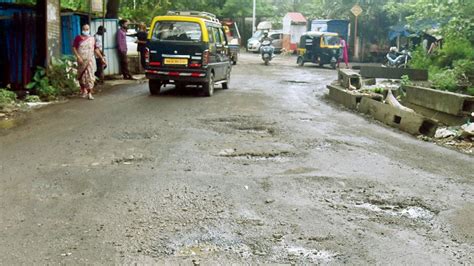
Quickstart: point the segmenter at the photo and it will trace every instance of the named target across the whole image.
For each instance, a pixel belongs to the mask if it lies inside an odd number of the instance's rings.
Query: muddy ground
[[[0,132],[0,264],[158,263],[245,263],[416,264],[472,264],[474,251],[473,157],[426,142],[345,110],[327,101],[325,85],[336,78],[336,71],[309,66],[297,68],[293,58],[279,57],[265,67],[257,55],[242,54],[239,64],[233,68],[231,90],[217,90],[212,98],[199,97],[192,89],[177,91],[170,87],[158,97],[149,97],[147,84],[123,85],[98,94],[95,101],[77,99],[34,112],[20,126]]]

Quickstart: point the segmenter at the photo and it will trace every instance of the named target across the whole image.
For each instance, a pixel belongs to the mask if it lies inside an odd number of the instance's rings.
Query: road
[[[293,58],[281,56],[265,67],[257,55],[243,54],[233,70],[230,90],[217,90],[212,98],[200,97],[190,88],[179,92],[170,86],[158,97],[149,96],[147,84],[121,85],[98,94],[95,101],[76,99],[33,112],[23,124],[2,133],[0,143],[0,264],[80,264],[183,263],[187,264],[228,263],[440,264],[472,264],[474,251],[473,157],[426,142],[343,109],[327,100],[325,85],[336,78],[336,71],[309,66],[297,68]]]

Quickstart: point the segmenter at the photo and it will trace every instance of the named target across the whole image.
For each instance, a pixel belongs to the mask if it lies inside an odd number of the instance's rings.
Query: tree
[[[119,17],[119,14],[120,0],[109,0],[107,1],[106,10],[106,18],[113,18],[115,19]]]

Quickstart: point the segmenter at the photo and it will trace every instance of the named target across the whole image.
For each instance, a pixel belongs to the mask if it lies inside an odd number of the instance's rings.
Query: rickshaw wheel
[[[304,61],[303,57],[299,56],[297,59],[297,65],[300,66],[304,66]]]

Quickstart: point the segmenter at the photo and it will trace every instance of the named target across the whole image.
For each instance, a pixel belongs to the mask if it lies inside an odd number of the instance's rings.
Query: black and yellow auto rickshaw
[[[332,68],[336,68],[337,61],[340,55],[341,50],[340,41],[339,37],[337,33],[325,32],[307,32],[301,36],[298,51],[297,65],[302,66],[307,62],[310,62],[322,66],[326,64],[330,64]]]

